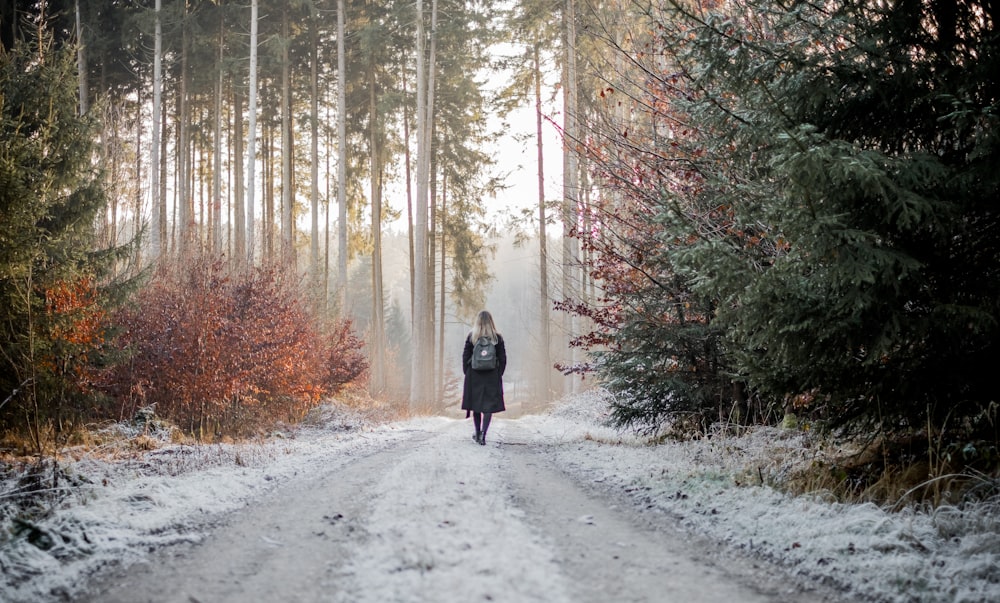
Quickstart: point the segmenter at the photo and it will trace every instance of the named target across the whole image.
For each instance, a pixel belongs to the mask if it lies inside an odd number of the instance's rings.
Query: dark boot
[[[477,440],[481,446],[486,444],[486,433],[484,430],[479,436]]]
[[[474,435],[473,438],[478,444],[479,441],[480,443],[481,435],[480,431],[477,430]]]
[[[481,437],[479,440],[480,445],[486,445],[486,434],[490,425],[492,413],[482,413],[481,432]]]

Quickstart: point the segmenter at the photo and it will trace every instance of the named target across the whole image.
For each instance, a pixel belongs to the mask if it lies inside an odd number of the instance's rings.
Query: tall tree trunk
[[[424,134],[426,138],[426,146],[429,156],[429,204],[431,213],[429,219],[434,221],[434,206],[437,192],[436,183],[436,170],[433,166],[436,162],[434,141],[436,132],[435,127],[436,64],[438,5],[438,0],[432,0],[428,59],[427,66],[428,71],[427,78],[426,126]],[[434,330],[434,277],[433,268],[434,262],[433,243],[432,239],[428,257],[428,282],[427,286],[428,298],[425,316],[428,351],[432,352],[436,344]],[[428,231],[428,237],[434,238],[435,226],[432,222]],[[432,393],[433,374],[428,379],[428,394]],[[432,359],[429,367],[433,369]]]
[[[338,223],[338,267],[336,281],[339,311],[343,317],[348,315],[347,300],[348,233],[348,212],[346,191],[347,185],[347,149],[346,116],[347,107],[346,96],[346,29],[345,0],[338,0],[337,19],[337,59],[338,63],[337,116],[338,154],[337,181]]]
[[[129,240],[138,241],[143,223],[141,217],[146,214],[143,210],[144,194],[141,183],[146,174],[143,168],[146,161],[139,149],[144,145],[142,136],[145,132],[142,126],[134,127],[135,133],[134,148],[136,152],[133,158],[135,165],[134,169],[136,186],[133,190],[135,197],[133,201],[131,227],[128,232]],[[146,105],[146,99],[141,89],[135,92],[139,102],[134,105],[135,113],[134,119],[136,124],[142,124]],[[136,268],[144,262],[141,249],[132,260],[132,267]],[[145,77],[145,70],[139,78],[144,81]]]
[[[445,374],[444,365],[444,346],[446,291],[446,258],[447,194],[447,177],[442,175],[440,214],[440,265],[439,280],[440,284],[438,310],[438,352],[437,363],[438,387],[437,391],[439,401],[444,399]]]
[[[589,176],[589,168],[587,156],[579,157],[579,184],[580,190],[579,203],[582,231],[588,233],[595,227],[592,211],[592,195],[593,191]],[[593,282],[587,270],[582,267],[591,265],[595,257],[595,252],[585,246],[580,246],[577,251],[579,255],[581,266],[579,273],[581,290],[581,299],[588,304],[592,301]],[[581,325],[581,332],[589,331]]]
[[[547,401],[552,389],[552,364],[550,354],[549,294],[548,279],[547,222],[544,177],[543,120],[541,85],[540,44],[536,41],[533,47],[535,106],[536,110],[536,139],[537,165],[539,240],[539,344],[540,356],[538,380],[540,387],[540,400]]]
[[[295,237],[294,211],[293,204],[294,182],[293,157],[294,153],[292,108],[290,44],[290,25],[287,7],[282,13],[282,36],[284,40],[282,47],[281,90],[281,223],[281,252],[283,264],[294,268],[296,263],[294,243]]]
[[[424,130],[424,134],[427,138],[427,148],[431,161],[435,161],[434,142],[434,96],[436,92],[437,72],[437,29],[438,5],[437,0],[431,0],[431,14],[430,51],[427,56],[427,126]],[[427,259],[429,268],[427,272],[427,313],[424,319],[427,323],[426,329],[427,335],[428,351],[433,353],[435,345],[440,346],[441,342],[434,341],[434,257],[433,252]],[[437,178],[432,170],[430,184],[433,189],[430,201],[431,214],[432,222],[428,236],[433,238],[435,230],[434,219],[434,210],[437,192]],[[433,382],[434,378],[433,373],[428,376],[428,393],[433,392]],[[434,361],[430,361],[430,368],[433,369]]]
[[[182,33],[181,42],[181,53],[179,97],[179,112],[178,121],[179,137],[177,157],[178,192],[179,214],[179,226],[180,252],[182,256],[187,256],[191,251],[191,228],[193,221],[193,197],[191,193],[189,172],[190,168],[190,148],[189,135],[190,111],[188,95],[188,77],[189,31],[187,6],[185,2],[181,28]]]
[[[326,151],[324,155],[325,165],[324,177],[325,189],[325,222],[322,289],[323,301],[322,307],[325,315],[330,315],[330,275],[332,214],[332,189],[331,182],[333,181],[331,169],[331,160],[332,154],[329,150],[333,148],[332,139],[329,129],[325,129],[325,145]],[[326,111],[326,123],[330,122],[331,103],[327,102],[324,103]]]
[[[165,173],[170,175],[172,187],[164,187],[170,189],[171,197],[171,204],[170,231],[169,235],[172,254],[178,255],[180,248],[178,244],[178,228],[180,207],[179,198],[179,179],[178,166],[181,162],[180,158],[175,154],[173,158],[173,162],[169,169]],[[172,142],[175,149],[179,146],[179,134],[180,128],[178,123],[173,129],[171,133]],[[179,104],[179,99],[180,95],[174,90],[175,97],[171,100],[175,106],[175,115],[180,115]],[[168,145],[164,144],[164,157],[166,157],[166,149]],[[164,123],[167,124],[167,116],[164,114]]]
[[[427,246],[428,183],[430,154],[428,133],[429,129],[427,108],[428,102],[428,71],[426,66],[423,0],[416,0],[416,14],[417,162],[417,195],[414,220],[414,266],[412,364],[410,402],[413,407],[429,403],[429,368],[427,345],[430,338],[426,318],[429,299],[427,288],[428,267]]]
[[[223,71],[224,49],[224,21],[220,11],[219,27],[218,70],[216,86],[214,156],[213,173],[212,216],[212,228],[210,249],[213,254],[222,254],[222,217],[221,213],[223,164],[222,160],[223,152],[222,136],[223,108]]]
[[[137,185],[134,191],[135,196],[132,210],[133,216],[131,224],[130,237],[131,241],[141,241],[140,234],[145,225],[142,218],[145,214],[144,209],[144,191],[142,187]],[[135,165],[134,170],[135,176],[133,180],[137,183],[141,183],[145,177],[144,167],[146,163],[144,156],[137,152],[134,156]],[[135,123],[142,123],[146,99],[141,90],[137,94],[139,101],[135,107]],[[145,260],[141,249],[130,259],[131,265],[130,269],[132,274],[142,266]],[[142,149],[144,145],[143,139],[144,129],[138,126],[135,131],[134,149]],[[155,171],[155,163],[152,170]]]
[[[577,218],[576,200],[578,193],[578,166],[574,146],[578,140],[577,121],[577,94],[575,0],[565,0],[564,23],[564,77],[563,94],[564,116],[563,179],[563,203],[562,207],[563,237],[562,257],[563,269],[563,295],[568,300],[575,300],[577,295],[577,280],[575,276],[578,262],[576,255],[576,240],[573,234]],[[577,332],[575,319],[567,313],[563,313],[564,331],[567,337],[565,348],[570,355],[569,363],[576,364],[576,348],[569,347],[569,342]],[[567,379],[568,392],[572,393],[577,383],[576,379]]]
[[[161,221],[160,227],[162,246],[161,251],[166,252],[171,251],[170,247],[173,237],[167,226],[170,224],[167,201],[168,197],[168,169],[167,150],[168,146],[167,125],[167,111],[160,110],[160,125],[159,130],[161,134],[159,149],[159,165],[157,169],[159,173],[159,201]],[[162,91],[162,85],[157,89]]]
[[[233,253],[235,261],[240,266],[246,259],[247,250],[246,231],[246,212],[244,196],[244,192],[243,109],[243,97],[241,85],[233,77],[233,85],[233,152],[234,156],[233,195],[234,202],[233,213],[233,242],[234,246]]]
[[[382,152],[379,142],[380,137],[376,87],[376,65],[369,64],[369,135],[371,198],[371,214],[373,247],[372,252],[372,290],[370,391],[375,397],[385,390],[384,324],[384,300],[382,272],[382,248],[381,237],[382,215]]]
[[[196,217],[191,221],[197,226],[193,231],[195,240],[198,249],[207,249],[203,237],[207,235],[209,245],[213,226],[211,211],[211,204],[208,191],[211,181],[203,146],[194,140],[191,141],[191,191],[197,191],[197,211],[191,214]],[[195,121],[199,123],[210,123],[210,115],[206,106]]]
[[[405,102],[403,108],[404,155],[407,207],[407,222],[410,292],[410,319],[412,325],[414,317],[414,277],[415,273],[414,252],[414,219],[413,198],[411,165],[412,159],[410,145],[410,126],[409,111]],[[405,67],[401,75],[402,88],[404,99],[407,92],[406,85],[407,81]]]
[[[320,283],[319,246],[319,117],[319,70],[318,61],[317,16],[310,15],[310,34],[311,38],[310,53],[311,72],[310,77],[310,89],[311,101],[310,105],[311,171],[310,194],[311,216],[310,261],[309,272],[311,279],[310,288],[313,295],[317,295]]]
[[[105,125],[105,143],[102,147],[103,164],[110,167],[110,173],[119,174],[121,169],[118,164],[120,155],[119,148],[120,143],[119,124]],[[117,247],[119,206],[120,200],[119,195],[113,194],[108,202],[110,214],[110,224],[105,241],[108,247]]]
[[[274,171],[274,129],[270,122],[265,122],[262,129],[262,172],[263,188],[262,193],[264,208],[262,214],[264,256],[268,264],[275,262],[275,203],[274,194],[276,177]]]
[[[247,260],[251,266],[254,259],[255,202],[254,197],[256,188],[255,167],[256,145],[257,89],[258,9],[258,0],[251,0],[250,58],[249,73],[248,129],[247,133],[246,168],[247,183],[245,188],[247,220],[246,229],[247,237]]]
[[[77,46],[79,102],[79,115],[84,115],[89,111],[89,107],[87,77],[88,73],[86,46],[83,30],[82,19],[79,0],[75,0],[74,5]]]
[[[160,153],[162,104],[162,35],[161,12],[162,0],[155,0],[155,18],[153,72],[153,92],[151,154],[150,160],[151,230],[150,258],[154,262],[159,261],[164,248],[166,221],[166,209],[165,196],[160,194],[161,157]]]
[[[438,170],[436,149],[433,143],[429,146],[431,155],[430,164],[429,187],[429,200],[428,255],[427,290],[429,295],[427,311],[428,317],[428,336],[427,349],[431,359],[429,366],[431,373],[429,378],[431,391],[434,391],[435,362],[437,346],[436,335],[434,331],[435,297],[435,275],[437,232],[437,198],[438,194],[437,183]],[[434,140],[434,128],[433,121],[429,120],[431,131],[430,141]]]
[[[240,189],[234,187],[234,169],[227,169],[225,176],[228,201],[226,207],[225,253],[231,261],[235,256],[234,251],[233,228],[235,216],[236,205],[242,206],[239,196],[233,196],[233,191]],[[234,157],[240,157],[233,154],[234,145],[232,125],[229,120],[232,115],[232,109],[225,115],[226,139],[225,149],[226,157],[226,164],[232,168],[240,162],[234,163]]]

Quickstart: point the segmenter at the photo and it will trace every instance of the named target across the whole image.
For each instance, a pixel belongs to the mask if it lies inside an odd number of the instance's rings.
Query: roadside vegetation
[[[843,458],[810,468],[796,483],[832,489],[845,499],[892,501],[901,494],[938,503],[995,490],[1000,466],[1000,407],[993,374],[1000,359],[1000,257],[998,141],[997,22],[996,7],[984,2],[907,3],[844,2],[833,4],[743,0],[712,2],[656,1],[597,21],[590,29],[601,93],[576,142],[605,194],[588,205],[590,226],[577,231],[588,271],[600,286],[591,298],[567,298],[562,306],[589,326],[574,344],[590,352],[590,362],[565,368],[593,372],[614,394],[615,422],[656,434],[665,428],[686,437],[707,437],[718,430],[782,424],[843,443]],[[617,23],[641,23],[623,37]]]

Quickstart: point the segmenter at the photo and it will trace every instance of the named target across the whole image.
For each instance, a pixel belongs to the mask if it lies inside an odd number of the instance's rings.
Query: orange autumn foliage
[[[109,392],[123,402],[123,409],[155,404],[156,413],[194,431],[209,426],[219,432],[245,432],[279,421],[294,421],[341,386],[361,376],[367,368],[361,341],[353,335],[349,323],[338,323],[326,334],[295,288],[282,280],[276,268],[261,268],[245,274],[231,272],[223,262],[202,260],[187,268],[161,271],[133,306],[119,313],[116,321],[122,332],[118,343],[129,351],[131,359],[117,368],[109,382]]]
[[[97,370],[91,361],[105,343],[107,314],[102,307],[94,280],[88,276],[82,276],[72,280],[62,280],[44,289],[46,321],[46,336],[49,346],[40,359],[41,365],[53,374],[68,379],[70,384],[82,391],[87,391],[97,377]]]

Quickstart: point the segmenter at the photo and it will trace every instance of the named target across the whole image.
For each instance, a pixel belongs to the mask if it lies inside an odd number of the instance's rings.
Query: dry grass
[[[144,434],[142,434],[131,440],[131,445],[136,449],[142,451],[147,451],[154,450],[160,447],[160,442],[149,436]]]
[[[809,464],[798,468],[790,474],[788,479],[776,485],[792,493],[821,493],[837,501],[850,503],[869,502],[888,507],[899,508],[908,504],[924,505],[935,508],[945,505],[954,505],[973,500],[982,500],[996,495],[1000,489],[1000,467],[995,460],[982,469],[972,467],[955,459],[936,459],[929,451],[926,439],[908,438],[897,440],[881,440],[865,446],[856,443],[850,448],[839,447],[836,453],[818,456]]]
[[[920,433],[868,441],[841,438],[794,428],[740,427],[722,423],[700,432],[690,424],[683,423],[662,429],[648,439],[652,445],[679,445],[702,464],[717,464],[732,471],[736,483],[768,486],[795,495],[806,494],[842,503],[873,503],[884,508],[902,508],[909,505],[935,508],[1000,498],[1000,457],[989,442],[944,446],[936,438]],[[621,444],[620,440],[606,434],[587,433],[585,439],[605,444]]]
[[[359,384],[342,389],[330,404],[322,405],[310,411],[304,419],[304,423],[316,422],[317,418],[330,413],[330,409],[334,409],[338,412],[346,412],[360,418],[369,423],[378,424],[407,420],[412,418],[435,415],[440,413],[440,408],[431,404],[413,407],[404,398],[388,395],[375,397],[370,394],[364,385]]]

